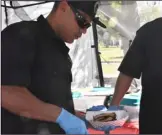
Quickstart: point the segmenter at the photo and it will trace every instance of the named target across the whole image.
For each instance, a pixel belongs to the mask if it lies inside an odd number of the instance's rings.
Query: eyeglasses
[[[80,28],[85,29],[86,27],[86,29],[90,27],[92,25],[89,23],[87,23],[87,21],[83,15],[81,15],[81,14],[78,10],[74,8],[70,5],[69,5],[74,13],[75,15],[76,20]]]

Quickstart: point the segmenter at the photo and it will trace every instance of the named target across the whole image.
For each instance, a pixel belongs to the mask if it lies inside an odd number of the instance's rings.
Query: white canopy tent
[[[133,39],[137,30],[144,24],[148,21],[150,21],[158,17],[162,16],[162,1],[121,1],[100,1],[100,4],[97,15],[101,17],[101,21],[102,21],[107,25],[107,29],[103,29],[97,26],[98,34],[98,41],[104,40],[108,39],[110,35],[115,37],[119,42],[120,40],[120,46],[124,49],[125,53],[129,47],[129,41]],[[99,86],[98,73],[99,75],[98,68],[96,58],[95,48],[90,47],[94,45],[93,30],[91,26],[85,35],[80,39],[76,41],[71,45],[67,45],[70,47],[70,55],[73,61],[73,69],[72,67],[73,79],[72,88],[81,88]],[[8,25],[23,20],[35,20],[41,13],[46,17],[50,11],[53,6],[54,2],[49,2],[47,3],[32,6],[19,8],[17,9],[7,8]],[[143,10],[147,7],[148,9],[149,5],[151,10],[150,11],[154,8],[151,7],[156,7],[157,12],[155,16],[149,18],[146,14],[146,16],[150,19],[143,19],[144,12]],[[13,6],[20,6],[28,4],[39,3],[41,2],[27,1],[13,1]],[[5,20],[6,18],[5,8],[2,6],[2,28],[3,30],[6,26]],[[6,6],[10,6],[10,1],[6,1]],[[148,15],[154,13],[156,11],[151,11]],[[2,1],[2,5],[4,5],[4,1]],[[145,13],[147,14],[147,9]]]

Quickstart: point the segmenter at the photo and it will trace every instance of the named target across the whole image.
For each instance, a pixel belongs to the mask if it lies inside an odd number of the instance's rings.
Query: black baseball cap
[[[82,1],[74,0],[72,1],[68,0],[67,2],[76,9],[78,9],[84,12],[89,15],[92,19],[93,22],[98,25],[104,28],[106,28],[106,27],[101,21],[100,22],[98,17],[95,17],[97,9],[98,9],[98,5],[97,1],[93,0],[95,1],[90,0],[92,1],[86,1],[88,0]]]

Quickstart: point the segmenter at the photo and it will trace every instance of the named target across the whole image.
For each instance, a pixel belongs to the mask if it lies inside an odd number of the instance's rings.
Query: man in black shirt
[[[41,15],[37,21],[24,21],[13,24],[4,29],[1,33],[2,53],[2,105],[1,109],[2,127],[2,134],[35,134],[39,133],[64,134],[62,133],[71,134],[87,134],[87,130],[85,124],[82,120],[75,116],[73,101],[71,91],[71,83],[72,79],[71,68],[72,65],[71,60],[68,54],[69,50],[64,42],[71,43],[76,39],[80,38],[82,34],[84,34],[89,26],[91,21],[104,27],[105,27],[95,16],[94,8],[96,3],[95,1],[85,1],[87,2],[78,1],[68,2],[64,0],[60,2],[56,2],[51,12],[46,19]]]
[[[143,26],[138,30],[135,38],[130,48],[124,58],[119,68],[120,73],[118,77],[115,89],[115,91],[111,104],[111,106],[115,106],[120,104],[120,102],[124,95],[127,91],[131,83],[133,78],[138,78],[136,79],[142,78],[142,94],[140,107],[139,126],[140,133],[144,134],[145,133],[157,134],[158,133],[162,134],[161,121],[162,123],[162,59],[161,61],[162,55],[162,18],[158,18],[148,23]]]

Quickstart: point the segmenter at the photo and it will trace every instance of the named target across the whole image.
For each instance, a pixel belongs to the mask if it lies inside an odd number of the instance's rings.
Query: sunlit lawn
[[[99,47],[99,51],[101,52],[100,56],[102,64],[103,74],[115,74],[117,71],[117,69],[119,65],[123,58],[123,50],[122,50],[119,48],[115,47],[111,47],[107,48],[103,46],[100,45]]]
[[[123,57],[123,51],[121,49],[116,47],[106,48],[102,46],[99,46],[99,50],[101,53],[100,57],[101,59],[102,64],[103,76],[106,75],[114,75],[118,73],[117,70],[121,61]],[[86,92],[91,90],[91,88],[84,88],[80,89],[76,89],[72,91],[74,92],[75,91]],[[115,61],[117,63],[112,63]],[[106,63],[107,62],[109,63]]]
[[[117,74],[117,70],[119,66],[119,64],[117,63],[115,64],[102,64],[103,75],[110,75],[115,74],[113,75]]]

